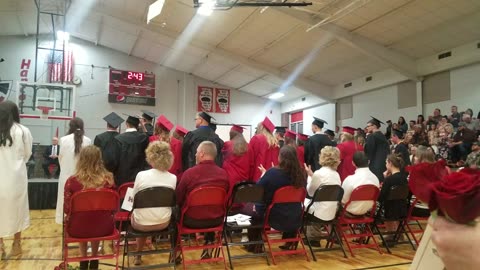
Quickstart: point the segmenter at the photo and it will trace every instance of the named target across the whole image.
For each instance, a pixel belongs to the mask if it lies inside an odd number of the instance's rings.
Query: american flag
[[[72,82],[74,75],[74,67],[73,69],[74,64],[73,53],[71,50],[65,50],[65,58],[63,57],[64,53],[63,51],[53,51],[46,57],[48,57],[47,61],[48,65],[48,82],[52,83],[53,82]],[[64,72],[62,72],[62,64],[63,62]]]

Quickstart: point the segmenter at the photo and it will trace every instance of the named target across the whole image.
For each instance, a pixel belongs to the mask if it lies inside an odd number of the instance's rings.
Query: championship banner
[[[201,86],[198,86],[197,108],[197,112],[203,111],[208,112],[212,112],[214,111],[213,107],[214,95],[214,88]]]
[[[227,89],[215,88],[215,112],[218,113],[230,113],[230,89]]]

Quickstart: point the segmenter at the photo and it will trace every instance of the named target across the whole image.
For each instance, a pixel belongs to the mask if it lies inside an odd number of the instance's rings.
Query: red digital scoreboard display
[[[138,105],[155,106],[155,74],[132,71],[127,71],[114,69],[110,69],[109,76],[109,95],[108,100],[112,103],[134,104]]]

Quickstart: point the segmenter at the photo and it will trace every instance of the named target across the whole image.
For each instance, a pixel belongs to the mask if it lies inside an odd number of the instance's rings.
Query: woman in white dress
[[[14,256],[18,255],[22,252],[20,240],[22,231],[29,227],[30,223],[28,197],[28,186],[26,163],[29,159],[32,153],[32,137],[29,129],[19,124],[19,115],[17,106],[11,102],[7,101],[0,104],[0,171],[2,175],[0,185],[0,216],[2,220],[0,223],[0,260],[5,258],[5,252],[3,238],[14,235],[14,240],[10,255]]]
[[[70,176],[74,175],[79,152],[80,152],[81,148],[86,146],[91,145],[91,141],[88,137],[84,136],[84,124],[82,119],[78,118],[74,118],[69,123],[69,129],[68,134],[59,140],[60,149],[59,156],[59,162],[61,170],[59,178],[56,212],[56,217],[55,219],[57,224],[63,224],[63,219],[64,213],[63,209],[64,201],[64,188],[66,181]]]

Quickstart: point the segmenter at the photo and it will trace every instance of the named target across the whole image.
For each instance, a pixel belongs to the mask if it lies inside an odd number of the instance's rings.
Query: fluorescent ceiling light
[[[210,16],[213,12],[213,8],[215,7],[216,1],[217,0],[206,0],[204,1],[203,1],[197,11],[198,14],[204,16]]]
[[[57,31],[57,40],[63,42],[68,42],[69,40],[69,33],[67,32],[61,31]]]
[[[267,98],[274,100],[278,99],[285,96],[285,94],[280,92],[277,92],[272,94]]]
[[[147,24],[149,24],[151,20],[160,14],[163,8],[165,1],[166,0],[157,0],[157,1],[150,5],[148,10],[147,17]]]

